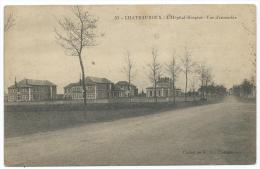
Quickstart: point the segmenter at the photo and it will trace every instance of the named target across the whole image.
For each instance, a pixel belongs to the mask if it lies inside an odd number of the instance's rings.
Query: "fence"
[[[49,105],[53,105],[74,104],[81,104],[83,103],[83,99],[78,99],[80,100],[60,100],[42,101],[24,102],[5,102],[5,105],[45,105],[45,104]],[[109,99],[91,99],[93,100],[88,99],[87,102],[88,104],[97,103],[126,103],[130,102],[130,98],[113,98]],[[132,103],[151,103],[155,102],[155,100],[154,98],[142,97],[132,97],[131,100]],[[157,102],[173,102],[173,98],[165,98],[167,97],[162,98],[158,97],[157,100]],[[177,96],[175,100],[177,102],[181,102],[185,101],[185,100],[184,96]],[[194,97],[187,97],[187,101],[193,101],[194,99]],[[199,100],[199,97],[196,97],[195,100]]]

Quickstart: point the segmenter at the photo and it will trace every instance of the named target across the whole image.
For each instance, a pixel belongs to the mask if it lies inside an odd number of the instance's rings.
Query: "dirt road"
[[[122,119],[109,122],[103,122],[83,125],[78,127],[40,133],[19,137],[5,138],[5,164],[9,166],[53,166],[76,165],[163,165],[186,164],[251,164],[255,162],[256,112],[256,104],[240,102],[231,97],[227,97],[222,103],[213,104],[170,111],[167,111],[162,113],[138,117]]]

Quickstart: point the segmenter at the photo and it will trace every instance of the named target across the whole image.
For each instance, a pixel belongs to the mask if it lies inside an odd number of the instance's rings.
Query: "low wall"
[[[52,105],[61,104],[59,105],[68,104],[81,104],[83,103],[83,99],[79,99],[77,100],[59,100],[41,101],[23,102],[5,102],[5,105],[43,105],[45,104]],[[125,98],[117,98],[103,99],[99,99],[87,100],[87,103],[91,104],[96,103],[127,103],[129,102],[129,98]],[[132,99],[131,97],[131,102],[138,103],[142,102],[143,103],[152,103],[154,102],[154,98],[152,97],[133,97]],[[157,99],[158,102],[171,102],[172,100],[172,98],[159,97]],[[177,102],[184,101],[184,97],[180,96],[179,96],[175,98]],[[193,97],[187,97],[188,102],[193,100]],[[199,100],[199,97],[196,97],[197,100]]]

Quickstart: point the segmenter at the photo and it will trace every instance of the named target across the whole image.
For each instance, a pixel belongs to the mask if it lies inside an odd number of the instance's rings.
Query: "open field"
[[[34,133],[53,130],[80,125],[85,123],[96,122],[109,121],[122,118],[130,117],[139,116],[163,112],[163,111],[176,109],[188,107],[193,106],[198,106],[204,104],[214,103],[220,101],[220,98],[207,102],[198,101],[194,102],[178,102],[174,104],[170,102],[150,103],[109,103],[89,104],[85,106],[81,104],[43,104],[35,105],[37,104],[9,105],[5,105],[5,137],[12,137],[24,135]]]
[[[175,110],[164,110],[159,113],[111,121],[88,124],[52,131],[38,133],[16,137],[11,137],[5,138],[5,164],[9,166],[51,166],[82,165],[159,165],[202,164],[254,164],[256,159],[256,103],[242,102],[232,97],[227,97],[223,102]]]

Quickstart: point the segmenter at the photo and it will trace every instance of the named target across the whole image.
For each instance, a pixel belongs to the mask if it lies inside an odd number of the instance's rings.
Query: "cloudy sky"
[[[168,63],[174,51],[176,52],[178,63],[184,52],[184,48],[187,47],[191,53],[191,56],[194,62],[207,64],[211,67],[215,83],[222,84],[228,87],[241,82],[245,78],[250,78],[254,69],[252,66],[253,57],[251,47],[255,48],[255,7],[252,5],[230,5],[226,6],[220,5],[205,6],[199,5],[194,6],[190,5],[183,6],[181,5],[169,5],[165,6],[85,6],[84,9],[90,13],[99,17],[97,32],[105,36],[98,38],[98,46],[88,48],[83,52],[86,75],[90,76],[105,77],[114,82],[121,80],[127,80],[126,76],[122,71],[127,49],[134,61],[135,75],[133,81],[140,90],[152,85],[148,77],[149,72],[147,64],[151,63],[152,49],[155,48],[158,50],[158,59],[162,65]],[[14,27],[5,33],[4,52],[5,89],[14,83],[15,76],[18,82],[24,78],[49,80],[58,85],[58,93],[63,93],[63,87],[69,83],[74,82],[79,80],[80,72],[78,57],[66,55],[63,48],[59,45],[55,39],[54,27],[57,27],[57,20],[64,16],[72,16],[71,6],[9,6],[5,8],[6,17],[9,13],[14,13],[16,18],[16,23]],[[161,16],[163,19],[129,20],[121,19],[115,21],[115,16],[122,18],[125,16]],[[184,88],[184,76],[181,72],[178,78],[177,87]],[[174,19],[165,19],[167,15],[176,16],[184,16],[187,18],[178,20]],[[187,19],[188,16],[197,17],[202,17],[202,19]],[[229,19],[215,19],[218,17],[229,17]],[[164,76],[169,75],[164,70]],[[209,19],[209,17],[214,17],[214,19]]]

